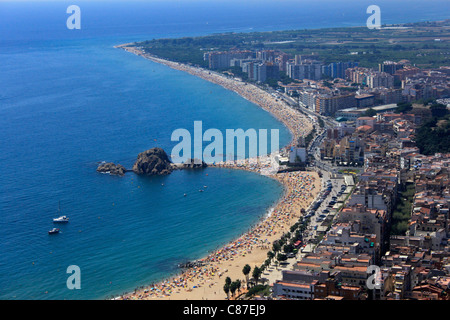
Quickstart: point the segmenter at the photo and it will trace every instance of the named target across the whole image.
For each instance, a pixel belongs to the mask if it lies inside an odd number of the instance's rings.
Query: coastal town
[[[209,63],[209,69],[170,61],[154,56],[131,44],[119,46],[135,54],[200,77],[234,91],[270,112],[291,130],[293,141],[274,157],[256,163],[246,160],[218,163],[214,166],[248,170],[268,175],[282,182],[287,191],[272,212],[238,239],[191,265],[178,276],[120,296],[124,299],[207,299],[334,300],[448,300],[450,295],[449,184],[448,118],[450,66],[429,69],[417,68],[408,61],[380,61],[378,70],[362,68],[351,62],[322,65],[318,56],[296,56],[291,60],[283,53],[270,50],[254,52],[208,52],[204,57]],[[446,151],[433,152],[421,145],[421,132],[433,119],[437,130],[443,130],[438,139],[447,141]],[[263,83],[270,75],[278,75],[280,68],[297,81],[287,84],[277,81],[277,89]],[[238,66],[256,81],[247,82],[233,74],[214,71],[225,66]]]
[[[387,312],[375,305],[397,301],[403,305],[388,314],[414,312],[419,306],[404,307],[407,303],[434,304],[438,315],[446,315],[445,302],[450,300],[450,0],[394,0],[373,2],[325,0],[312,1],[286,0],[83,1],[74,4],[43,0],[0,1],[0,50],[2,61],[0,101],[2,188],[1,195],[0,298],[14,307],[21,301],[109,301],[112,310],[138,304],[167,318],[275,318],[316,314],[321,317],[345,315],[368,303],[364,311]]]

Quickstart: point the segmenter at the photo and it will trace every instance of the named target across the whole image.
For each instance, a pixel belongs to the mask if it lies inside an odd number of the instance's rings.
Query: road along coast
[[[262,265],[267,258],[267,253],[271,251],[273,242],[277,240],[295,224],[301,216],[301,208],[306,209],[317,196],[320,191],[321,182],[317,172],[305,172],[301,171],[278,173],[271,171],[272,161],[268,158],[264,161],[249,161],[249,159],[239,161],[218,163],[212,166],[246,170],[266,175],[279,181],[284,187],[284,193],[282,197],[271,210],[246,232],[233,241],[218,249],[201,259],[199,264],[184,270],[177,275],[147,286],[138,288],[132,292],[121,295],[115,299],[149,299],[200,300],[204,299],[217,300],[222,300],[227,298],[223,288],[227,276],[233,281],[240,279],[242,283],[241,291],[246,289],[246,278],[241,270],[247,264],[253,269]],[[125,44],[116,47],[148,59],[191,74],[222,86],[235,92],[269,112],[286,126],[292,134],[292,143],[296,144],[299,138],[307,135],[313,128],[310,119],[270,94],[254,85],[245,83],[208,70],[178,63],[155,57],[144,53],[140,48],[136,48],[133,44]]]

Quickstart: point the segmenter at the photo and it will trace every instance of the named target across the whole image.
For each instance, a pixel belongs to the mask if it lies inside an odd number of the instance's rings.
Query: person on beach
[[[204,266],[190,268],[172,278],[145,288],[141,288],[132,294],[123,294],[120,299],[163,299],[178,296],[186,297],[195,290],[208,284],[209,289],[216,288],[215,285],[223,285],[217,281],[228,271],[226,266],[239,257],[246,257],[257,249],[268,251],[275,236],[285,233],[300,215],[300,210],[307,207],[319,188],[315,188],[316,179],[310,172],[288,172],[270,175],[281,182],[286,187],[286,193],[270,214],[260,221],[238,239],[211,253],[204,259]],[[172,62],[147,55],[138,48],[122,46],[122,48],[133,53],[166,65],[175,69],[184,71],[222,86],[237,93],[248,100],[258,105],[273,115],[284,124],[291,132],[293,137],[291,145],[295,145],[300,138],[309,134],[313,128],[310,119],[299,112],[290,107],[284,102],[275,98],[270,94],[254,85],[234,80],[209,70],[194,67]],[[237,162],[223,162],[213,165],[220,168],[231,168],[256,172],[260,173],[271,166],[270,160],[266,162],[260,161],[250,164],[248,160]],[[218,297],[215,290],[214,297]]]

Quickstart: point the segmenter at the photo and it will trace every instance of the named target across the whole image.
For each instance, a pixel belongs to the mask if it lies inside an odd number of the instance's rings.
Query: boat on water
[[[53,221],[55,223],[64,223],[69,222],[69,218],[66,216],[61,216],[57,218],[54,218]]]
[[[69,218],[65,215],[61,215],[57,218],[54,218],[53,221],[55,223],[65,223],[69,222]],[[60,204],[59,202],[58,209],[58,214],[61,214],[61,211]]]
[[[56,228],[54,228],[50,230],[49,229],[48,234],[56,234],[60,232],[60,229]]]

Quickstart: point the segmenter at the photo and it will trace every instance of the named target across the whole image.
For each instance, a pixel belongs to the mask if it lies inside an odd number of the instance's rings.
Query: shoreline
[[[232,162],[222,162],[210,167],[244,170],[267,176],[278,181],[283,187],[283,193],[279,200],[269,207],[263,215],[245,232],[239,237],[197,260],[203,265],[180,270],[177,274],[153,284],[141,286],[132,292],[123,294],[113,299],[118,300],[126,299],[177,300],[223,300],[227,298],[223,288],[225,278],[229,277],[234,281],[238,279],[242,282],[242,288],[246,287],[245,277],[242,272],[244,265],[248,264],[252,269],[256,266],[260,267],[267,258],[267,253],[271,250],[273,241],[277,240],[295,224],[301,216],[301,208],[306,209],[314,201],[321,188],[321,180],[316,172],[310,171],[301,171],[278,173],[270,172],[271,164],[271,158],[267,156],[266,161],[253,162],[248,159]],[[296,144],[300,137],[305,136],[311,131],[313,127],[308,117],[291,108],[265,91],[252,84],[248,84],[205,69],[170,61],[145,54],[131,44],[122,44],[115,47],[178,70],[183,71],[219,85],[238,94],[245,99],[255,104],[268,112],[283,124],[291,133],[291,143],[285,148]]]
[[[243,98],[255,104],[269,113],[283,124],[290,132],[292,136],[289,146],[297,143],[299,138],[307,135],[313,129],[309,117],[285,105],[285,102],[279,100],[260,88],[252,84],[237,80],[207,69],[188,65],[168,60],[154,56],[150,54],[146,54],[139,49],[135,47],[133,43],[128,43],[115,46],[114,48],[121,49],[154,62],[165,65],[173,69],[185,72],[221,86],[226,89],[234,92]],[[299,120],[306,120],[304,123]]]

